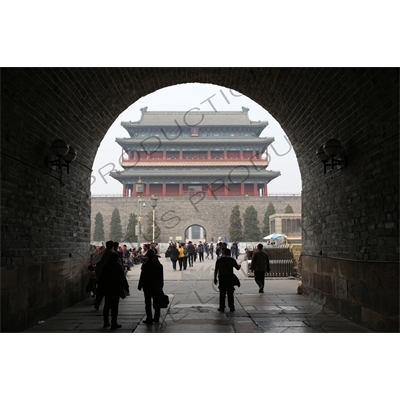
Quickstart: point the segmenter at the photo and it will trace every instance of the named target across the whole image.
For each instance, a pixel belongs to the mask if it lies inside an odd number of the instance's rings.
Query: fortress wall
[[[260,229],[262,230],[264,215],[270,202],[273,204],[277,213],[283,213],[288,203],[295,213],[301,213],[301,196],[232,197],[219,197],[184,196],[180,197],[159,197],[156,209],[156,220],[161,232],[160,237],[155,241],[167,243],[170,237],[180,236],[184,237],[186,229],[192,224],[200,225],[206,229],[208,241],[215,240],[220,236],[229,236],[230,217],[233,206],[238,205],[243,225],[243,215],[247,207],[253,205],[257,211]],[[91,197],[91,238],[93,238],[96,214],[100,212],[103,216],[105,236],[105,240],[109,240],[110,223],[113,210],[118,207],[121,219],[122,229],[125,234],[128,223],[130,213],[139,214],[138,198],[134,197]],[[153,211],[150,205],[150,197],[141,197],[141,201],[147,204],[142,210],[144,218],[143,224],[146,224],[146,214]],[[144,225],[141,232],[145,231],[146,227]]]

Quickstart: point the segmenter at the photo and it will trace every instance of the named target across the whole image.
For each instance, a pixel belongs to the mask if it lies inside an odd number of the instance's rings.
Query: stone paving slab
[[[245,322],[232,322],[232,327],[235,333],[263,333],[262,329],[254,324],[255,323]]]
[[[162,330],[162,333],[233,333],[235,332],[233,328],[230,324],[225,325],[217,324],[219,325],[213,324],[185,324],[175,323],[173,324],[169,324],[164,327],[166,328]]]
[[[143,292],[136,290],[141,268],[137,265],[128,273],[127,277],[130,287],[131,295],[120,301],[118,321],[122,326],[119,330],[103,329],[102,309],[104,302],[98,311],[94,309],[94,298],[89,298],[67,309],[47,320],[42,324],[38,324],[27,329],[26,333],[40,332],[57,333],[232,333],[336,333],[346,332],[362,333],[370,331],[346,319],[326,308],[297,293],[297,280],[284,278],[278,279],[266,279],[265,293],[259,293],[253,278],[246,278],[241,274],[237,274],[242,284],[235,292],[235,311],[218,312],[219,302],[219,292],[213,283],[214,261],[207,261],[203,264],[195,263],[194,267],[182,272],[176,272],[164,267],[164,292],[170,296],[170,304],[168,309],[162,309],[160,323],[151,325],[144,324],[145,312]],[[168,266],[168,262],[163,265]]]

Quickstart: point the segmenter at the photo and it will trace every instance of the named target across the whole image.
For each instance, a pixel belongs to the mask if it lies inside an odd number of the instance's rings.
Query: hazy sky
[[[276,138],[269,148],[270,160],[269,170],[280,171],[282,175],[272,180],[268,187],[269,193],[301,193],[301,179],[296,156],[284,132],[277,121],[267,111],[249,98],[234,91],[234,88],[227,88],[209,84],[192,83],[194,84],[183,84],[169,87],[159,90],[140,99],[124,111],[115,121],[106,134],[100,146],[93,166],[91,191],[93,195],[106,194],[122,194],[122,184],[108,175],[112,169],[123,170],[119,163],[122,151],[121,147],[115,142],[115,138],[129,137],[128,133],[121,125],[121,121],[139,121],[141,114],[140,109],[147,106],[149,111],[187,111],[195,107],[203,111],[241,111],[243,106],[249,108],[249,119],[255,121],[268,121],[269,125],[265,128],[261,135]]]

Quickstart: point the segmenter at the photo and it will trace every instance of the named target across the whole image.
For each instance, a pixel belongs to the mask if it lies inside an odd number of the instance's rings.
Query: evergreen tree
[[[145,220],[145,229],[143,232],[143,237],[146,242],[152,242],[153,236],[153,212],[151,211],[146,215]],[[158,225],[157,218],[157,214],[156,212],[155,219],[155,228],[154,241],[157,242],[159,237],[160,237],[161,231]]]
[[[105,241],[104,224],[103,217],[101,213],[99,211],[96,215],[95,219],[95,223],[93,237],[93,241],[98,242],[103,242]]]
[[[275,209],[272,203],[270,202],[264,215],[263,225],[262,234],[263,237],[268,236],[271,232],[270,233],[269,217],[274,214],[276,213]]]
[[[138,239],[136,233],[137,216],[133,213],[130,213],[129,220],[125,236],[123,240],[129,243],[133,243],[138,241]]]
[[[115,208],[112,214],[110,224],[110,240],[114,241],[115,242],[121,242],[123,234],[122,235],[122,230],[120,214],[118,208]]]
[[[230,218],[229,237],[231,242],[238,242],[242,240],[243,230],[240,216],[239,205],[235,205],[232,210]]]
[[[254,206],[249,206],[245,211],[243,217],[244,223],[243,236],[243,240],[249,242],[254,242],[262,240],[261,233],[259,227],[258,214]]]
[[[284,212],[287,213],[294,213],[293,209],[288,203],[287,205]]]

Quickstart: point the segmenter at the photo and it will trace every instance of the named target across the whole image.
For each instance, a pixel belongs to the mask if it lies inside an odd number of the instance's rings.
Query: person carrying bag
[[[219,307],[218,311],[224,312],[225,308],[225,298],[227,294],[228,300],[228,306],[231,312],[235,310],[233,292],[234,294],[234,285],[240,286],[237,285],[238,277],[233,273],[233,268],[239,270],[240,268],[235,259],[232,257],[229,249],[225,249],[221,257],[217,259],[215,266],[214,277],[214,283],[216,286],[219,282],[220,299],[219,297]]]

